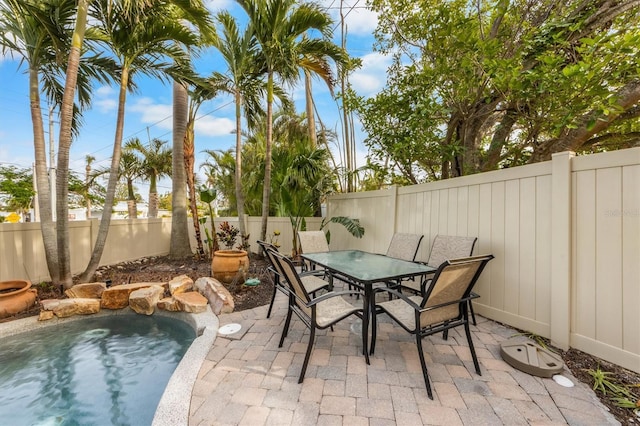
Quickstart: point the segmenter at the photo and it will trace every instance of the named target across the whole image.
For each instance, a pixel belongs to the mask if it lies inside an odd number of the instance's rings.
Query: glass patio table
[[[376,254],[357,250],[343,250],[326,252],[302,254],[303,258],[316,265],[325,268],[332,277],[339,278],[364,289],[363,300],[363,314],[362,329],[364,346],[363,351],[367,351],[368,341],[368,327],[370,316],[374,306],[373,293],[373,284],[421,276],[435,271],[435,269],[424,264],[398,259],[380,254]]]

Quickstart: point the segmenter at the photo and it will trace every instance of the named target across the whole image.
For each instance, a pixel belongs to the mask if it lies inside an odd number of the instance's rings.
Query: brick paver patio
[[[306,328],[294,315],[289,334],[281,349],[278,344],[286,312],[286,297],[278,293],[271,318],[266,320],[267,306],[220,316],[220,324],[240,323],[243,330],[230,336],[218,335],[201,369],[192,394],[189,422],[191,426],[220,425],[459,425],[501,424],[512,425],[590,425],[619,424],[600,402],[592,390],[576,380],[566,368],[563,374],[576,384],[571,388],[562,387],[552,380],[532,376],[514,369],[501,359],[499,344],[506,339],[525,339],[513,330],[478,316],[478,325],[471,328],[483,375],[476,375],[464,335],[454,329],[447,340],[434,336],[423,339],[425,354],[434,391],[434,401],[427,398],[414,338],[385,317],[380,315],[376,352],[368,366],[361,354],[361,337],[350,330],[356,318],[343,321],[331,330],[319,331],[304,382],[297,383],[309,336]]]

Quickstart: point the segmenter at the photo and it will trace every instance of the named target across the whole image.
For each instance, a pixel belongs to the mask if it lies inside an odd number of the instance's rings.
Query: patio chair
[[[329,251],[329,247],[324,231],[298,231],[298,240],[300,244],[299,247],[302,253],[320,253]],[[315,268],[315,265],[309,265],[303,261],[302,264],[302,271],[305,271],[309,269]]]
[[[377,288],[376,293],[385,291],[394,294],[398,298],[383,302],[375,303],[372,319],[372,330],[371,355],[374,354],[376,339],[376,318],[379,313],[386,313],[399,325],[408,332],[415,335],[420,362],[427,391],[429,398],[433,399],[422,343],[423,337],[442,332],[447,336],[448,330],[463,325],[477,374],[481,375],[480,369],[473,344],[469,327],[468,310],[468,301],[479,296],[472,292],[473,288],[486,264],[493,259],[493,255],[478,256],[446,261],[439,266],[424,295],[408,296],[398,291],[383,287]]]
[[[436,235],[433,241],[429,257],[426,264],[434,268],[438,268],[443,263],[447,260],[461,258],[471,256],[477,239],[476,237],[451,236],[447,235]],[[419,294],[424,294],[425,287],[433,277],[433,272],[420,280],[408,280],[401,283],[402,287]],[[469,301],[469,308],[474,325],[477,325],[471,301]]]
[[[303,382],[314,342],[316,329],[325,329],[352,315],[360,317],[367,326],[363,313],[363,308],[354,306],[341,296],[354,293],[352,291],[328,292],[316,297],[307,291],[300,276],[291,260],[274,251],[269,249],[279,267],[282,276],[289,286],[289,302],[287,315],[279,344],[281,348],[289,330],[292,315],[294,312],[310,330],[310,337],[298,383]],[[363,333],[363,351],[368,365],[369,360],[366,342],[366,333]]]
[[[278,290],[289,296],[288,286],[281,281],[281,274],[279,271],[279,266],[273,257],[272,252],[278,252],[277,247],[269,243],[259,240],[257,242],[261,248],[263,254],[268,260],[270,265],[268,268],[269,272],[272,274],[274,286],[267,315],[267,318],[270,318],[276,294]],[[326,281],[319,277],[317,272],[312,271],[310,272],[301,274],[301,280],[306,289],[310,294],[314,294],[318,291],[324,289],[330,289],[331,283]]]
[[[414,262],[421,242],[424,236],[423,235],[407,233],[394,233],[390,242],[389,246],[385,255],[394,258]],[[387,286],[394,288],[402,285],[402,280],[391,282],[386,282]]]
[[[423,235],[404,233],[395,233],[392,238],[386,253],[386,256],[409,261],[414,261],[418,251]]]

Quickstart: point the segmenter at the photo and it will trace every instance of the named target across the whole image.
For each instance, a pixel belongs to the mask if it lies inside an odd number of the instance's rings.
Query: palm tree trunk
[[[195,185],[194,167],[195,159],[194,121],[195,117],[192,117],[190,113],[185,134],[184,143],[184,159],[190,211],[192,216],[192,220],[197,247],[198,256],[202,259],[205,255],[200,228],[197,206],[197,195]]]
[[[134,191],[132,178],[127,178],[127,192],[128,196],[127,201],[128,212],[129,218],[137,218],[137,202]]]
[[[304,68],[305,84],[306,112],[308,129],[311,146],[315,149],[317,146],[317,138],[314,109],[314,103],[312,93],[311,75],[309,70],[305,69]]]
[[[172,258],[182,258],[192,256],[189,238],[188,229],[188,222],[186,204],[186,183],[184,159],[184,139],[186,131],[186,126],[188,118],[188,95],[186,87],[182,84],[174,81],[173,86],[173,152],[172,159],[173,163],[172,172],[172,224],[169,256]]]
[[[241,115],[242,95],[236,88],[235,95],[236,111],[236,144],[235,179],[235,188],[240,235],[245,237],[246,233],[244,218],[244,205],[245,199],[242,187],[242,145],[241,122]]]
[[[101,221],[100,222],[96,240],[89,263],[86,268],[80,276],[80,282],[90,282],[93,278],[101,259],[105,246],[110,224],[112,208],[114,203],[116,188],[118,180],[122,138],[124,126],[126,96],[129,76],[129,71],[126,67],[122,69],[115,136],[108,184]]]
[[[267,127],[266,138],[265,165],[265,170],[263,188],[262,212],[261,225],[261,240],[266,241],[267,228],[269,212],[270,194],[271,168],[272,145],[273,117],[273,91],[274,79],[273,72],[269,70],[267,85],[267,110],[266,123]]]
[[[68,208],[69,153],[72,140],[72,127],[75,92],[81,52],[86,27],[87,13],[87,0],[78,0],[77,17],[68,61],[63,99],[61,106],[61,115],[58,157],[58,172],[56,190],[58,203],[56,207],[57,215],[57,237],[58,251],[59,281],[65,288],[69,288],[73,285],[72,278],[69,241]]]
[[[59,282],[59,272],[57,250],[56,230],[53,221],[53,215],[51,201],[51,192],[47,168],[45,139],[41,107],[40,107],[39,84],[38,73],[36,69],[29,69],[30,97],[30,105],[32,120],[34,140],[36,183],[38,200],[40,211],[40,225],[43,238],[45,257],[52,282],[57,285]]]
[[[151,218],[157,218],[159,199],[157,191],[157,178],[155,175],[151,175],[150,178],[149,194],[148,217]]]

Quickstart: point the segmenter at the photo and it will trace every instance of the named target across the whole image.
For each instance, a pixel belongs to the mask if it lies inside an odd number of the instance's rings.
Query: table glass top
[[[418,263],[397,259],[383,255],[370,253],[357,250],[345,250],[343,251],[337,251],[303,254],[302,257],[321,266],[333,271],[338,272],[363,283],[372,282],[376,282],[419,275],[435,271],[435,269],[426,265]]]

